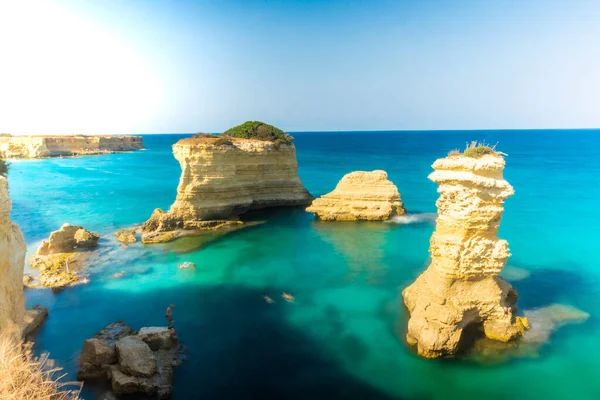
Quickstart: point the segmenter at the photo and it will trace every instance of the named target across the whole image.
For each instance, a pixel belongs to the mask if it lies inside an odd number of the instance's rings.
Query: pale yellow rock
[[[60,287],[79,282],[80,278],[77,272],[81,271],[85,260],[90,253],[87,250],[97,247],[99,235],[89,231],[80,226],[75,226],[68,224],[63,224],[60,229],[51,233],[49,239],[41,243],[36,252],[28,261],[31,266],[40,270],[39,279],[41,285],[47,287]],[[37,286],[30,281],[28,286],[32,287]]]
[[[164,242],[205,230],[235,227],[240,224],[237,217],[247,211],[269,207],[307,205],[313,199],[303,185],[297,173],[298,166],[294,144],[290,143],[278,143],[249,139],[231,138],[232,144],[220,144],[217,138],[187,138],[179,141],[173,147],[174,156],[179,161],[182,171],[175,202],[167,213],[157,208],[142,228],[142,242],[147,243]]]
[[[143,149],[142,136],[86,136],[82,135],[68,136],[20,136],[0,135],[0,158],[39,158],[108,153]]]
[[[508,341],[523,334],[528,321],[515,318],[517,292],[498,275],[504,266],[509,255],[507,242],[498,238],[497,233],[503,210],[503,201],[514,193],[510,184],[503,179],[504,159],[499,155],[486,155],[476,158],[454,155],[436,161],[433,165],[434,171],[428,178],[439,184],[438,214],[435,231],[430,240],[431,263],[426,271],[411,285],[403,291],[404,301],[410,313],[407,337],[408,342],[417,346],[419,355],[430,358],[453,355],[459,350],[459,343],[464,329],[474,324],[480,325],[487,337],[501,341]]]
[[[17,225],[11,222],[10,218],[11,202],[9,196],[7,180],[0,176],[0,331],[13,331],[17,338],[20,334],[20,328],[23,322],[25,299],[23,291],[23,276],[26,247],[22,233]]]
[[[400,195],[396,186],[389,180],[386,171],[376,170],[371,172],[357,171],[345,175],[336,186],[335,190],[313,201],[306,211],[313,213],[321,220],[337,220],[346,221],[369,220],[386,220],[398,215],[406,214]]]

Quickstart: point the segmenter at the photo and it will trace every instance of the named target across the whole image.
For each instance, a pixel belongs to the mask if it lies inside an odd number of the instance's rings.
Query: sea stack
[[[0,332],[7,331],[14,332],[16,339],[20,334],[20,328],[23,322],[25,300],[22,283],[26,248],[23,235],[18,225],[11,222],[10,217],[10,212],[12,205],[9,195],[7,180],[0,175]]]
[[[370,171],[372,172],[356,171],[345,175],[339,182],[334,191],[314,200],[311,205],[306,211],[313,213],[321,220],[334,220],[351,221],[366,220],[370,221],[381,220],[387,220],[395,216],[406,214],[398,189],[388,178],[387,173],[381,170]]]
[[[308,205],[313,198],[304,187],[297,173],[298,167],[295,148],[289,135],[270,125],[252,121],[233,128],[220,135],[200,134],[179,141],[173,147],[173,152],[182,169],[176,200],[167,213],[157,208],[142,228],[142,242],[147,243],[166,242],[182,236],[195,235],[204,230],[231,227],[235,228],[242,225],[238,217],[247,211],[270,207]]]
[[[460,348],[459,344],[464,335],[484,333],[488,338],[505,342],[522,335],[528,324],[527,320],[516,316],[517,292],[498,275],[504,266],[509,255],[507,242],[497,237],[505,199],[514,194],[513,187],[502,177],[505,161],[501,154],[486,146],[478,146],[466,150],[464,154],[455,152],[445,158],[439,159],[433,164],[434,171],[428,177],[439,185],[438,214],[435,231],[430,241],[431,263],[425,272],[419,276],[415,282],[403,291],[404,301],[410,313],[407,336],[409,344],[417,346],[418,354],[424,357],[431,358],[454,355]]]

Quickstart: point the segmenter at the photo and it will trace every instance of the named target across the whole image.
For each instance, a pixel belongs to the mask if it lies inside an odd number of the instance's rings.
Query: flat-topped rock
[[[38,305],[26,309],[24,315],[23,319],[23,323],[22,336],[26,339],[41,326],[48,316],[48,308]]]
[[[110,153],[137,150],[144,148],[141,136],[83,135],[45,136],[22,136],[0,135],[0,158],[41,158],[65,156],[72,156]]]
[[[154,351],[161,349],[167,349],[176,346],[177,342],[177,337],[174,330],[166,327],[144,327],[146,328],[141,328],[137,335],[141,339]]]
[[[398,215],[404,215],[406,212],[401,201],[401,197],[396,186],[389,180],[386,171],[376,170],[371,172],[357,171],[345,175],[336,186],[335,190],[313,201],[306,211],[313,213],[321,220],[355,221],[360,220],[386,220]]]
[[[182,169],[176,200],[167,213],[157,208],[142,228],[142,242],[147,243],[164,242],[205,230],[226,229],[235,229],[244,226],[237,217],[251,210],[273,207],[308,205],[313,198],[304,187],[297,173],[298,167],[295,148],[291,140],[286,139],[268,140],[208,135],[183,139],[173,145],[173,152]]]

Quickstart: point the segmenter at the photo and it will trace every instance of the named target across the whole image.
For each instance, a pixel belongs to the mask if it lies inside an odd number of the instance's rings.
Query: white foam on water
[[[419,213],[417,214],[409,214],[400,216],[396,216],[386,221],[387,223],[404,224],[427,223],[434,223],[437,216],[437,213]]]

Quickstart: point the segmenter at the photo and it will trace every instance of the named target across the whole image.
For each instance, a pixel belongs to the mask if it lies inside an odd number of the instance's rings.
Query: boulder
[[[144,380],[144,382],[140,382],[140,378],[123,373],[117,365],[114,365],[110,367],[108,375],[111,381],[113,393],[117,395],[123,395],[139,393],[144,393],[150,395],[152,394],[152,388],[150,380]]]
[[[86,230],[80,227],[75,233],[74,238],[76,242],[76,248],[93,248],[98,245],[99,235]]]
[[[48,316],[48,309],[38,305],[32,307],[25,310],[22,333],[23,338],[27,338],[29,336],[37,329],[38,329]]]
[[[117,240],[123,243],[132,243],[137,241],[137,239],[135,235],[137,230],[133,229],[124,229],[115,233]]]
[[[150,377],[156,373],[156,359],[150,347],[142,340],[136,336],[127,336],[117,341],[116,345],[119,363],[121,371],[129,375],[137,377]]]
[[[156,351],[160,349],[171,349],[177,345],[177,337],[175,333],[174,329],[169,329],[166,327],[145,327],[140,329],[137,336],[141,339],[146,343],[147,343],[151,350]]]
[[[118,359],[115,346],[102,339],[92,338],[84,341],[83,347],[79,362],[79,370],[77,376],[78,379],[88,379],[99,378],[105,376],[107,370],[110,365],[117,363]]]

